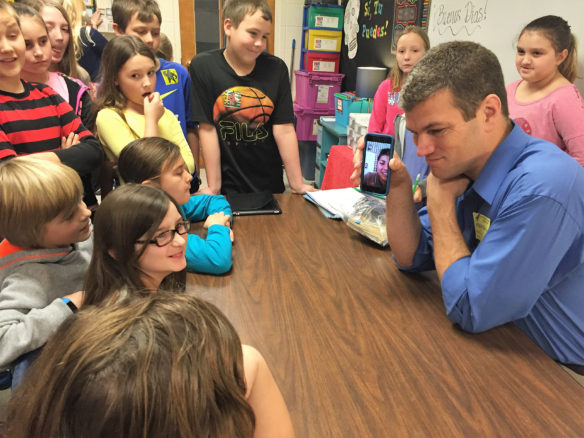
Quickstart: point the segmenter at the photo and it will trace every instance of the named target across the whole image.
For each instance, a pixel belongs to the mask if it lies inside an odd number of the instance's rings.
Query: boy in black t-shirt
[[[263,52],[266,47],[272,19],[271,12],[265,0],[229,0],[223,10],[225,35],[227,40],[225,49],[201,53],[192,60],[189,70],[192,82],[193,118],[200,123],[199,136],[205,162],[208,185],[202,192],[213,194],[235,192],[247,192],[268,191],[279,193],[284,191],[282,168],[283,162],[292,191],[300,194],[314,189],[303,183],[300,167],[297,138],[293,125],[292,101],[287,67],[281,59]]]

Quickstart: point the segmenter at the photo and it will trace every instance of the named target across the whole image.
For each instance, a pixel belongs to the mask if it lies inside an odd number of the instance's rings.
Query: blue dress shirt
[[[584,365],[584,170],[580,164],[553,144],[528,136],[517,125],[492,154],[477,179],[457,201],[456,209],[459,225],[471,255],[458,260],[448,267],[442,278],[442,293],[448,317],[468,332],[479,332],[513,321],[552,358],[561,362]],[[410,271],[434,269],[431,229],[426,209],[419,211],[422,226],[421,238],[412,266],[399,269]],[[474,226],[477,221],[489,227],[484,234]]]

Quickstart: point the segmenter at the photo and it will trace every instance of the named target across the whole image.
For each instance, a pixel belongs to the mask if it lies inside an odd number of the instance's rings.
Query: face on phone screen
[[[362,173],[361,189],[365,191],[381,194],[386,194],[388,185],[389,175],[389,170],[388,165],[393,153],[392,143],[378,141],[366,138],[366,142],[364,150]]]

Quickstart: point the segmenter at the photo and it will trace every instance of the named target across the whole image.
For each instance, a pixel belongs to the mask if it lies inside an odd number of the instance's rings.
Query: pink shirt
[[[394,128],[394,120],[396,115],[404,113],[398,105],[399,96],[399,92],[393,90],[393,85],[390,79],[385,79],[379,86],[374,97],[373,106],[368,128],[368,132],[376,133],[389,134],[395,137]]]
[[[55,72],[49,72],[49,79],[47,83],[50,87],[58,93],[65,101],[69,102],[69,92],[65,80],[59,73]]]
[[[520,102],[516,100],[515,95],[518,86],[521,80],[509,84],[506,88],[510,117],[529,135],[549,141],[557,145],[584,166],[584,102],[579,93],[578,89],[572,84],[564,85],[556,89],[546,96],[537,100],[529,102]]]

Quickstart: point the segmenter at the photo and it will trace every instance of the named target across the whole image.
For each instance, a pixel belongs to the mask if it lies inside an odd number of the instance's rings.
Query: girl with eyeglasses
[[[190,194],[192,176],[188,169],[177,145],[163,138],[157,137],[147,137],[132,141],[121,151],[118,162],[118,170],[122,180],[126,182],[160,187],[176,201],[183,216],[191,221],[205,221],[203,226],[207,231],[206,239],[194,234],[188,235],[186,252],[187,268],[189,272],[207,273],[217,275],[227,273],[232,267],[232,246],[233,234],[230,228],[232,211],[223,195]]]
[[[185,251],[190,222],[186,221],[181,214],[177,203],[164,191],[156,187],[146,185],[126,184],[109,194],[103,201],[95,215],[94,222],[94,250],[85,281],[85,304],[92,305],[111,304],[128,296],[139,295],[147,295],[160,290],[185,291],[186,267]]]

